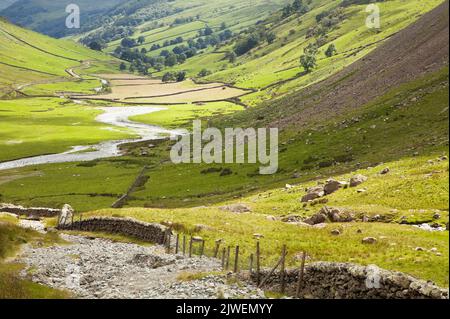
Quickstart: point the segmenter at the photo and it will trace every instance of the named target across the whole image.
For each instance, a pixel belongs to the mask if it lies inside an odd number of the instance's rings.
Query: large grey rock
[[[308,202],[313,200],[324,196],[325,194],[324,187],[320,185],[313,187],[307,189],[307,194],[305,195],[301,198],[301,202]]]
[[[352,214],[348,212],[343,209],[339,208],[327,207],[323,207],[321,211],[323,213],[327,215],[331,222],[342,222],[340,223],[346,222],[350,222],[354,220],[354,218]]]
[[[355,187],[365,182],[368,178],[365,176],[360,174],[354,175],[356,176],[351,177],[349,183],[350,187]]]
[[[326,222],[327,219],[325,215],[320,213],[318,213],[304,220],[303,222],[307,224],[312,225],[320,224]]]
[[[328,179],[330,180],[327,180],[324,186],[324,189],[325,195],[328,195],[333,193],[340,189],[343,186],[341,182],[332,179]]]

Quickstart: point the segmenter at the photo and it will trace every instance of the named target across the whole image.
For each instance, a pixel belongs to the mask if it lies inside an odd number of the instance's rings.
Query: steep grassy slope
[[[74,79],[66,72],[70,68],[76,68],[80,66],[83,61],[92,61],[92,65],[101,64],[114,59],[96,51],[90,50],[72,41],[58,40],[18,27],[0,19],[0,45],[2,49],[0,55],[0,96],[15,89],[21,88],[26,85],[32,83],[42,83],[60,81],[81,80],[79,79]]]

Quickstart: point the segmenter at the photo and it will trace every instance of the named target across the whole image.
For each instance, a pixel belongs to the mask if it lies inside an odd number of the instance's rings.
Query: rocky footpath
[[[263,292],[252,285],[240,283],[228,285],[226,276],[210,274],[200,279],[183,281],[179,279],[189,274],[220,271],[221,267],[218,260],[204,257],[189,258],[166,254],[161,246],[142,246],[134,244],[113,242],[105,239],[98,239],[62,234],[61,237],[70,243],[66,245],[36,248],[25,246],[17,261],[28,265],[22,275],[28,275],[34,281],[51,287],[70,290],[77,298],[104,298],[108,299],[125,298],[134,298],[138,299],[149,298],[185,298],[189,299],[218,298],[264,298]]]

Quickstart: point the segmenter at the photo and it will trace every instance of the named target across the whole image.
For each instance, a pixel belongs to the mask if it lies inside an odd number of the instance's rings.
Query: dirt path
[[[162,246],[143,246],[135,244],[114,242],[106,239],[97,239],[65,234],[61,234],[62,239],[66,240],[68,244],[34,248],[26,244],[13,262],[26,264],[26,268],[22,273],[23,277],[30,273],[32,281],[55,288],[69,290],[76,298],[130,299],[212,299],[220,297],[231,298],[246,298],[255,299],[264,298],[264,293],[254,286],[242,283],[228,284],[225,275],[219,275],[221,268],[219,260],[205,257],[186,258],[180,254],[176,255],[166,254]],[[44,225],[38,221],[23,221],[20,226],[44,232]],[[181,279],[197,274],[192,280]]]

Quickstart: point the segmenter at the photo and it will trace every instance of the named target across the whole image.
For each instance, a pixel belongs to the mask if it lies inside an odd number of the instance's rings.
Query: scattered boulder
[[[259,233],[255,233],[254,235],[253,233],[253,237],[257,239],[265,238],[264,237],[264,235]]]
[[[310,202],[310,205],[313,206],[320,204],[325,204],[329,202],[328,198],[321,198],[317,199],[313,201]]]
[[[301,202],[308,202],[313,200],[324,196],[325,194],[324,187],[320,185],[313,187],[307,189],[307,194],[302,197]]]
[[[321,213],[318,213],[304,220],[303,222],[310,225],[315,225],[325,223],[327,219],[326,215],[325,215]]]
[[[390,171],[391,170],[387,167],[388,168],[384,168],[380,173],[382,175],[388,174]]]
[[[340,230],[336,229],[333,229],[331,232],[332,235],[337,236],[341,234]]]
[[[420,247],[416,247],[415,250],[416,251],[424,251],[424,248]]]
[[[272,215],[268,215],[267,217],[266,215],[266,219],[270,221],[276,221],[276,217]]]
[[[236,203],[238,204],[232,204],[220,207],[221,210],[228,211],[235,213],[240,213],[251,212],[251,208],[246,205],[241,203]]]
[[[377,239],[373,237],[365,237],[364,239],[363,237],[362,243],[365,244],[373,244],[377,243]]]
[[[441,215],[439,213],[435,213],[433,216],[433,220],[434,218],[436,220],[441,218]]]
[[[448,157],[446,156],[441,156],[439,159],[442,161],[447,161],[448,159]]]
[[[350,187],[355,187],[365,182],[368,178],[366,176],[359,174],[352,177],[351,178],[349,182]]]
[[[292,223],[301,222],[302,220],[301,216],[297,215],[288,215],[281,218],[281,221],[287,223]]]
[[[331,179],[330,179],[326,181],[326,182],[323,189],[324,189],[325,195],[328,195],[333,193],[340,189],[343,185],[342,186],[341,182]]]
[[[352,214],[347,212],[342,209],[338,208],[334,208],[325,206],[320,210],[319,214],[321,214],[327,216],[330,221],[333,222],[350,222],[354,220],[354,218]]]

